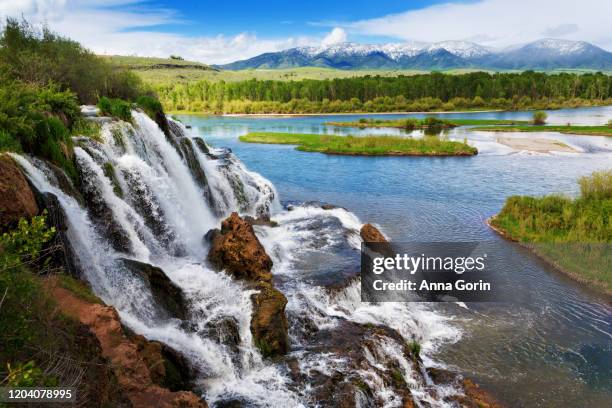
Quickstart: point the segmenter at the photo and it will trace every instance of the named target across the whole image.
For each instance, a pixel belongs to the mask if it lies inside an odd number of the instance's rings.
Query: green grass
[[[568,134],[600,136],[612,136],[612,127],[606,126],[587,126],[565,125],[523,125],[519,126],[502,126],[480,127],[475,128],[472,130],[498,132],[556,132]]]
[[[509,238],[525,244],[537,254],[573,278],[612,294],[612,252],[609,247],[612,242],[612,170],[606,170],[580,179],[581,195],[575,199],[557,195],[552,195],[538,198],[525,196],[513,196],[508,198],[501,212],[490,220],[491,225]]]
[[[362,137],[306,134],[278,133],[267,132],[254,132],[240,137],[241,141],[249,143],[280,144],[298,145],[296,150],[311,152],[318,152],[330,154],[380,156],[469,156],[477,154],[477,149],[461,142],[452,141],[434,136],[426,136],[420,139],[394,136],[366,136]]]
[[[113,65],[118,67],[134,69],[153,69],[157,67],[161,68],[165,67],[202,67],[199,69],[207,69],[212,70],[213,68],[205,64],[198,62],[167,58],[147,57],[111,55],[113,56],[100,56]]]
[[[64,274],[58,274],[57,276],[58,284],[62,287],[68,290],[73,294],[79,298],[87,302],[91,303],[95,303],[104,305],[104,302],[92,292],[92,291],[85,283],[78,280],[68,275]]]
[[[235,71],[216,69],[203,63],[165,58],[126,56],[112,55],[114,56],[101,56],[115,66],[132,70],[144,81],[153,85],[169,84],[179,82],[189,83],[204,80],[215,82],[223,81],[232,82],[254,79],[263,80],[275,80],[286,81],[308,79],[322,80],[327,79],[355,77],[370,75],[388,76],[411,75],[429,73],[429,70],[405,70],[401,69],[395,70],[346,70],[318,67],[302,67],[278,69],[248,69]],[[459,75],[476,71],[495,72],[485,69],[453,69],[440,71],[449,74]],[[587,70],[570,71],[577,73],[592,72]]]
[[[378,128],[382,127],[397,128],[404,128],[413,126],[413,128],[424,128],[432,126],[427,123],[427,118],[421,119],[408,118],[408,119],[387,120],[371,119],[362,119],[358,121],[342,122],[327,122],[326,125],[333,126],[366,128],[371,127]],[[447,119],[435,118],[440,121],[442,127],[474,126],[497,125],[511,125],[529,123],[526,121],[504,120],[494,119]]]

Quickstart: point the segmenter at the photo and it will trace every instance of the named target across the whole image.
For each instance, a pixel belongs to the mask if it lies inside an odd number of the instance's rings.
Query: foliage
[[[414,340],[412,340],[408,345],[411,355],[414,360],[417,360],[420,356],[421,349],[421,345],[418,341]]]
[[[328,122],[325,124],[331,126],[354,127],[358,127],[362,128],[366,127],[381,128],[387,127],[404,129],[410,131],[418,128],[435,127],[440,127],[447,128],[461,126],[488,125],[509,125],[527,123],[526,121],[494,119],[448,119],[434,118],[437,120],[410,118],[405,119],[389,120],[372,119],[360,118],[357,122],[353,121],[349,122]]]
[[[528,71],[521,73],[496,73],[476,72],[459,75],[437,73],[390,77],[370,75],[359,77],[317,80],[309,79],[284,81],[274,80],[248,80],[232,82],[220,82],[200,81],[189,83],[174,82],[157,86],[156,90],[163,105],[167,110],[224,113],[295,113],[421,111],[456,110],[468,110],[488,108],[501,109],[554,108],[606,103],[612,96],[612,77],[601,73],[576,74],[572,73],[549,74]]]
[[[297,149],[303,151],[320,152],[334,154],[369,155],[472,155],[477,153],[476,149],[464,143],[446,140],[433,136],[426,136],[422,138],[415,138],[391,136],[365,136],[361,137],[312,134],[277,133],[271,132],[254,132],[240,137],[240,141],[254,143],[291,144],[298,145]]]
[[[79,108],[74,94],[68,91],[62,91],[54,84],[42,87],[11,80],[0,83],[0,137],[2,150],[23,151],[47,159],[66,170],[71,177],[76,178],[76,169],[73,162],[69,158],[72,145],[69,128],[79,115]]]
[[[591,176],[583,176],[578,181],[581,193],[581,198],[585,200],[603,200],[612,199],[612,170],[602,171],[592,173]]]
[[[151,119],[156,120],[155,118],[159,116],[159,115],[163,115],[163,109],[162,105],[159,100],[150,96],[144,95],[137,98],[136,102],[138,106],[142,108],[145,112]]]
[[[60,313],[51,294],[54,278],[40,275],[41,269],[38,263],[45,263],[42,259],[54,249],[47,244],[53,233],[53,228],[45,228],[45,216],[38,216],[29,221],[21,220],[17,228],[4,234],[0,240],[0,386],[61,386],[79,387],[79,393],[85,392],[79,384],[84,373],[90,370],[94,373],[99,372],[90,362],[99,361],[99,345],[91,340],[91,336],[81,323]],[[61,285],[87,301],[100,301],[79,282],[69,277],[60,274],[57,278]]]
[[[91,138],[98,141],[101,141],[101,134],[100,136],[101,129],[101,125],[95,121],[89,120],[82,118],[78,118],[73,124],[71,131],[72,136],[83,136]]]
[[[52,387],[57,386],[57,378],[51,376],[45,375],[41,369],[35,365],[35,361],[31,360],[26,363],[19,363],[13,368],[9,362],[7,365],[8,374],[6,380],[7,386],[12,387],[32,387],[39,386]]]
[[[98,102],[97,106],[100,110],[100,114],[110,116],[126,121],[132,121],[132,116],[131,111],[132,107],[130,103],[120,99],[113,99],[105,97],[102,97]]]
[[[114,192],[118,197],[123,198],[123,191],[119,182],[116,175],[114,167],[111,162],[105,162],[103,165],[103,171],[105,175],[110,181]]]
[[[24,20],[20,22],[14,19],[8,19],[0,36],[0,71],[12,79],[43,87],[53,83],[58,85],[61,90],[70,90],[75,93],[81,103],[93,103],[101,96],[129,99],[133,99],[145,91],[141,80],[137,75],[124,69],[118,69],[86,49],[77,42],[64,38],[52,32],[46,26],[39,31]]]
[[[537,111],[533,113],[533,115],[532,120],[534,125],[544,125],[546,122],[547,116],[546,112],[542,111]]]
[[[608,128],[612,128],[612,119],[610,119],[609,121],[608,119],[607,126]]]
[[[14,353],[28,342],[33,341],[38,334],[33,327],[39,308],[46,308],[46,300],[38,295],[41,289],[39,284],[27,270],[27,266],[40,259],[43,245],[53,237],[55,230],[47,227],[44,216],[36,216],[29,222],[22,218],[15,229],[0,235],[0,293],[2,298],[0,318],[0,344],[2,344],[2,353]]]
[[[612,291],[612,277],[609,272],[612,253],[609,249],[609,245],[612,241],[612,170],[604,170],[580,179],[581,195],[574,199],[558,195],[551,195],[538,198],[523,196],[513,196],[508,198],[500,213],[492,219],[491,224],[503,231],[510,237],[527,244],[531,244],[536,252],[551,260],[561,268],[578,279],[594,283]]]
[[[15,229],[4,233],[0,237],[0,246],[3,250],[0,260],[0,269],[6,269],[24,262],[30,262],[36,259],[40,253],[44,244],[50,240],[55,234],[55,227],[48,228],[46,224],[46,212],[42,216],[34,216],[30,221],[22,218]]]
[[[18,140],[13,137],[6,131],[0,129],[0,152],[8,151],[17,152],[21,152],[22,148]]]

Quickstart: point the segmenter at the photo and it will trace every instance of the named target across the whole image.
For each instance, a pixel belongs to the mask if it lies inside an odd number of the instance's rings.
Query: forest
[[[477,72],[462,74],[451,74],[435,73],[393,77],[371,76],[317,80],[305,79],[296,81],[260,80],[255,79],[235,82],[210,82],[205,80],[191,83],[157,85],[155,89],[166,110],[211,113],[322,113],[345,112],[413,112],[494,109],[514,110],[521,109],[547,109],[608,104],[612,96],[612,77],[601,73],[578,74],[574,73],[549,74],[531,71],[519,73],[497,73]]]

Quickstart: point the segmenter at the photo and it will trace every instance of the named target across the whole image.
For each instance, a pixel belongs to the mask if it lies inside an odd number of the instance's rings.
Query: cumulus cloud
[[[166,57],[172,54],[181,55],[186,59],[210,63],[221,64],[252,57],[265,52],[271,52],[293,47],[318,44],[320,39],[304,36],[284,38],[261,39],[254,34],[246,32],[233,36],[218,35],[214,36],[188,36],[156,30],[156,26],[183,21],[174,10],[155,8],[140,0],[0,0],[0,18],[23,16],[33,24],[47,24],[53,30],[78,41],[98,54],[110,54]]]
[[[480,39],[484,45],[495,46],[506,46],[519,43],[523,43],[549,36],[568,39],[588,41],[605,48],[612,49],[612,32],[609,27],[612,13],[612,1],[592,0],[583,0],[579,2],[572,0],[480,0],[475,2],[455,3],[450,2],[382,17],[357,21],[343,26],[351,31],[366,35],[382,35],[406,40],[427,41],[460,40],[471,40]]]
[[[324,46],[328,46],[339,43],[346,42],[347,40],[347,34],[345,30],[336,26],[331,32],[324,37],[321,43]]]

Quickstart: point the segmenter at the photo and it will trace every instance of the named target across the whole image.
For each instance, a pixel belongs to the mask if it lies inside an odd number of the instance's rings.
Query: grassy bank
[[[269,132],[255,132],[240,137],[241,141],[249,143],[280,144],[286,144],[297,145],[297,150],[303,151],[345,155],[380,156],[471,156],[477,154],[477,149],[461,142],[451,141],[434,136],[427,136],[420,139],[390,136],[367,136],[363,137],[308,134],[276,133]]]
[[[515,196],[508,198],[501,212],[489,221],[491,226],[507,237],[525,244],[537,254],[554,265],[559,269],[575,279],[612,294],[612,252],[609,247],[612,242],[612,170],[593,173],[590,177],[584,177],[579,180],[581,195],[574,199],[558,195],[552,195],[539,198],[524,196]]]
[[[422,129],[434,126],[449,128],[461,126],[475,126],[498,125],[513,125],[527,123],[527,121],[488,119],[442,119],[435,117],[427,117],[429,118],[418,119],[412,118],[392,120],[368,119],[361,119],[357,121],[341,122],[332,121],[326,123],[326,125],[344,127],[373,128],[390,128],[413,129]]]
[[[581,135],[602,136],[612,136],[612,127],[608,126],[588,126],[566,125],[556,126],[558,125],[522,125],[518,126],[499,126],[477,127],[473,130],[496,132],[556,132],[560,133]]]

